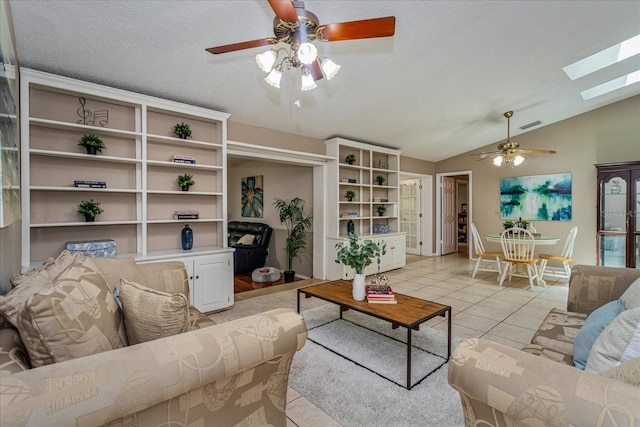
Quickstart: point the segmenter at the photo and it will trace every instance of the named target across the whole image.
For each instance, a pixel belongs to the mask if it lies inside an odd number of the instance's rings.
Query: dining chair
[[[470,226],[472,234],[473,245],[476,257],[478,258],[471,278],[475,278],[476,273],[479,271],[483,271],[498,272],[498,280],[502,274],[501,263],[502,252],[486,252],[483,245],[480,235],[474,223],[471,223]],[[486,266],[480,266],[484,262]]]
[[[578,226],[573,226],[568,235],[562,252],[560,255],[546,254],[539,254],[540,259],[539,274],[542,279],[545,274],[546,275],[569,280],[571,273],[571,268],[570,264],[572,261],[572,254],[578,230]],[[562,262],[562,267],[553,267],[547,265],[548,261]]]
[[[520,265],[525,266],[531,290],[535,289],[534,288],[533,280],[535,277],[537,285],[540,285],[540,279],[537,266],[538,259],[535,255],[535,240],[531,232],[522,228],[514,227],[502,232],[500,240],[503,252],[503,258],[505,262],[500,279],[500,285],[501,287],[508,273],[511,282],[514,267]]]

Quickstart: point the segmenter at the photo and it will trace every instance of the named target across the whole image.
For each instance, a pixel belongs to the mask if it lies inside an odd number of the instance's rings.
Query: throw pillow
[[[640,307],[640,277],[631,284],[629,288],[625,291],[621,297],[626,309],[632,309]]]
[[[583,326],[578,332],[575,339],[574,344],[573,356],[574,366],[580,369],[584,369],[592,347],[594,343],[600,334],[609,323],[624,310],[624,306],[621,300],[617,299],[606,304],[593,311],[586,319]]]
[[[39,268],[30,270],[22,275],[15,275],[11,278],[11,282],[14,287],[6,294],[0,296],[0,314],[10,323],[17,328],[17,318],[18,314],[22,309],[26,300],[32,295],[37,293],[51,283],[74,261],[75,256],[65,249],[54,261],[52,257]],[[84,255],[80,255],[84,259]]]
[[[120,286],[120,279],[124,278],[131,281],[144,284],[144,279],[138,268],[134,258],[111,258],[97,257],[92,259],[98,270],[105,279],[107,284],[112,292],[118,287]]]
[[[185,294],[171,294],[155,290],[125,279],[121,279],[121,285],[118,291],[124,315],[125,330],[130,345],[141,343],[185,332],[189,326],[189,303]]]
[[[119,348],[127,345],[122,319],[122,314],[104,279],[90,259],[85,257],[77,257],[71,265],[55,280],[39,292],[29,297],[18,315],[18,329],[28,353],[33,367],[37,367]]]
[[[238,238],[237,244],[244,245],[252,245],[254,241],[255,237],[254,235],[250,234],[244,234],[239,240]]]
[[[600,375],[619,381],[639,387],[640,387],[640,357],[636,357],[622,364],[604,371]]]
[[[594,343],[591,353],[589,355],[585,370],[595,373],[599,373],[625,362],[633,358],[640,357],[640,308],[624,311],[609,324],[603,331]]]

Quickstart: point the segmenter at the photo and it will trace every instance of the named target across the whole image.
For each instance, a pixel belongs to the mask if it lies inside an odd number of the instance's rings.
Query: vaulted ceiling
[[[333,80],[320,79],[317,89],[301,93],[296,82],[285,73],[280,90],[266,84],[254,58],[264,47],[217,55],[204,51],[208,47],[273,36],[273,12],[266,0],[196,1],[45,1],[11,0],[19,63],[23,66],[228,112],[232,121],[323,139],[338,136],[398,148],[406,155],[434,162],[506,139],[505,111],[515,111],[511,124],[511,136],[521,134],[520,126],[539,120],[542,127],[640,93],[640,82],[585,102],[579,92],[640,68],[640,54],[572,82],[561,68],[640,33],[640,1],[455,1],[305,0],[306,9],[317,15],[321,23],[333,23],[394,15],[397,29],[393,37],[316,44],[321,54],[343,66]],[[298,98],[302,106],[293,105]]]

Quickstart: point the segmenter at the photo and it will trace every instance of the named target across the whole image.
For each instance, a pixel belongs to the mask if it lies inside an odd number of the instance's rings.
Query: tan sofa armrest
[[[449,382],[460,394],[465,414],[466,426],[479,425],[504,426],[529,425],[578,426],[582,427],[608,425],[602,420],[615,419],[618,426],[635,426],[640,420],[640,394],[636,387],[574,368],[483,339],[467,339],[456,348],[450,360],[448,375]]]
[[[640,275],[640,270],[636,269],[580,265],[576,265],[572,269],[569,285],[567,311],[589,314],[597,308],[609,302],[619,298],[624,292]]]
[[[253,413],[268,424],[283,425],[286,421],[284,410],[289,369],[294,353],[304,345],[308,331],[303,318],[291,309],[277,309],[194,331],[2,377],[2,393],[0,401],[0,424],[16,426],[98,426],[122,418],[122,425],[236,425]]]

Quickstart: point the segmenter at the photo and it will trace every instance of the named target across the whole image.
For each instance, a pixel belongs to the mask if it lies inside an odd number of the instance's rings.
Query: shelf
[[[53,120],[30,117],[29,120],[29,124],[50,129],[69,130],[74,130],[104,135],[108,135],[126,137],[137,137],[142,136],[141,132],[128,131],[102,127],[98,126],[93,126]]]
[[[139,220],[132,221],[107,221],[85,222],[73,222],[51,223],[31,223],[30,226],[32,228],[43,228],[64,227],[68,227],[89,226],[89,227],[106,225],[110,226],[119,225],[134,225],[143,223]]]
[[[38,186],[30,186],[30,191],[56,191],[79,192],[93,192],[116,193],[142,193],[142,190],[128,189],[100,188],[69,187]]]
[[[110,238],[116,241],[119,254],[126,253],[141,259],[182,259],[196,255],[212,254],[226,246],[226,190],[223,186],[225,182],[226,130],[228,114],[31,70],[23,69],[21,76],[21,93],[29,94],[21,103],[22,118],[26,118],[21,129],[20,159],[23,172],[22,217],[22,268],[52,256],[69,240],[90,240]],[[108,127],[76,124],[79,98],[85,98],[88,112],[108,111]],[[206,250],[182,251],[178,235],[184,223],[194,223],[201,243],[211,245]],[[77,143],[83,133],[93,133],[105,138],[107,155],[88,155]],[[91,197],[100,201],[105,213],[97,217],[95,222],[85,222],[76,212],[78,201]],[[172,134],[173,126],[181,122],[189,123],[197,139],[181,139]],[[187,192],[180,190],[176,183],[176,176],[186,172],[193,175],[197,185]],[[72,186],[74,180],[105,181],[110,188],[81,188]],[[200,211],[200,219],[175,219],[174,212],[183,209]],[[177,163],[172,161],[175,154],[192,156],[201,162],[196,164]]]
[[[191,139],[185,139],[174,137],[170,137],[159,135],[147,134],[147,142],[161,142],[174,144],[197,145],[208,147],[222,148],[224,146],[222,144],[204,141],[200,141]]]
[[[147,160],[147,165],[152,166],[164,167],[179,168],[197,169],[208,170],[223,170],[222,166],[199,164],[181,163],[169,161],[165,161]]]
[[[86,154],[57,151],[38,149],[29,149],[29,154],[44,156],[86,160],[95,161],[100,161],[120,163],[142,163],[142,160],[133,158],[116,157],[112,156],[98,155],[92,155]]]

